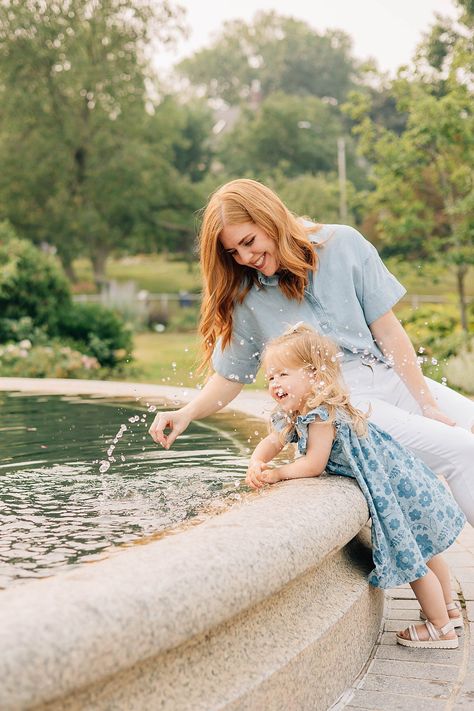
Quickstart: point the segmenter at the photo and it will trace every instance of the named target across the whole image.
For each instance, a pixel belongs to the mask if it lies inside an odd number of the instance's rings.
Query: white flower
[[[18,345],[23,349],[28,349],[32,347],[32,344],[30,340],[28,339],[22,339],[24,340],[20,341]]]

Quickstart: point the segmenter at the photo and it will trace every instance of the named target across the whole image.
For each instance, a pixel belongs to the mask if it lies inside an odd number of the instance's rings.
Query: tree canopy
[[[357,63],[352,55],[352,42],[350,36],[339,30],[331,30],[320,34],[303,21],[271,12],[258,12],[250,24],[240,19],[226,22],[220,35],[212,45],[197,52],[180,63],[177,68],[193,85],[204,87],[208,97],[219,98],[230,104],[236,104],[255,95],[264,98],[275,92],[283,92],[290,95],[329,97],[338,102],[342,101],[353,86],[354,78],[357,74]]]
[[[147,53],[153,43],[169,42],[181,32],[181,13],[167,3],[148,0],[105,0],[101,3],[78,0],[57,0],[49,4],[37,0],[8,0],[0,5],[0,96],[2,107],[0,118],[0,157],[3,167],[0,183],[0,211],[22,234],[37,242],[45,241],[55,244],[66,268],[79,253],[91,256],[100,277],[106,256],[114,248],[125,247],[145,234],[157,233],[162,212],[182,211],[197,207],[190,179],[179,172],[181,164],[189,172],[195,171],[196,137],[186,138],[186,120],[175,100],[159,101],[157,86],[153,88]]]

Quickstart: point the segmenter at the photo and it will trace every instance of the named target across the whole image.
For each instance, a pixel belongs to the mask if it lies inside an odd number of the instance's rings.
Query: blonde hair
[[[209,363],[217,338],[221,336],[223,349],[229,344],[232,336],[234,303],[241,303],[258,277],[255,269],[237,263],[225,250],[220,241],[221,232],[225,226],[251,222],[263,229],[276,244],[279,264],[279,286],[287,297],[302,301],[308,281],[308,270],[316,270],[318,261],[316,253],[307,236],[319,226],[305,227],[272,190],[257,181],[246,179],[238,179],[224,184],[212,194],[204,211],[199,240],[200,259],[204,285],[199,331],[202,337],[203,360],[201,370]]]
[[[341,353],[337,345],[331,340],[318,334],[310,327],[304,324],[298,324],[285,332],[280,336],[269,341],[264,350],[262,361],[264,365],[271,357],[272,363],[280,364],[286,367],[303,368],[316,376],[308,397],[304,405],[303,413],[322,405],[327,408],[329,415],[328,422],[335,422],[337,410],[343,410],[357,435],[361,438],[367,434],[367,415],[353,406],[350,401],[349,394],[343,381],[339,360]],[[286,441],[286,435],[294,428],[297,416],[303,412],[296,412],[289,415],[288,424],[280,435],[282,443]]]

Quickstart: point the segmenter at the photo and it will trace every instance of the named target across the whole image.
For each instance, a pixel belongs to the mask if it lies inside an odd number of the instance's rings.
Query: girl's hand
[[[441,422],[450,426],[455,426],[456,422],[440,410],[437,406],[433,405],[426,405],[422,407],[422,411],[424,416]]]
[[[253,460],[248,469],[245,483],[252,488],[256,489],[260,488],[266,484],[273,484],[282,481],[279,472],[279,468],[270,468],[268,463],[258,460]]]
[[[279,468],[267,468],[261,475],[260,479],[263,483],[272,484],[277,483],[282,480],[279,472]]]
[[[251,460],[247,472],[245,482],[246,485],[254,489],[261,488],[265,482],[263,481],[264,471],[268,469],[268,464],[261,460]]]

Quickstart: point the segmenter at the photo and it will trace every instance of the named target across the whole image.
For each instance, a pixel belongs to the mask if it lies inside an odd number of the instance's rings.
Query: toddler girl
[[[253,488],[287,479],[318,476],[324,471],[356,479],[367,501],[372,521],[372,542],[374,569],[368,577],[371,584],[385,589],[409,582],[422,608],[420,616],[426,622],[411,626],[397,634],[397,641],[404,646],[451,649],[458,647],[458,638],[454,628],[463,626],[462,616],[452,598],[449,570],[440,553],[452,544],[462,529],[465,518],[447,488],[421,460],[415,458],[386,432],[367,420],[366,415],[351,405],[342,377],[339,363],[340,353],[336,345],[303,324],[298,324],[283,335],[270,341],[266,347],[263,358],[270,393],[278,405],[271,418],[272,432],[257,445],[252,455],[245,482]],[[300,456],[288,465],[270,467],[269,463],[288,443],[296,443]]]

